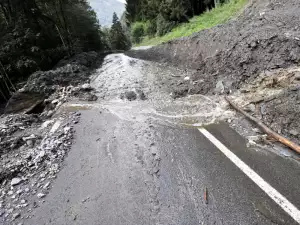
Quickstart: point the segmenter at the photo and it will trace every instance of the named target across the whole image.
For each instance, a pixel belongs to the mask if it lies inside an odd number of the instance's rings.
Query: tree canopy
[[[179,23],[186,22],[192,17],[196,15],[199,15],[208,9],[214,8],[217,3],[223,3],[228,0],[127,0],[126,9],[126,18],[128,23],[131,24],[138,21],[148,21],[147,29],[146,33],[151,36],[155,34],[159,35],[163,35],[171,30],[175,26]]]
[[[99,50],[103,49],[105,45],[102,41],[100,27],[95,13],[89,5],[86,0],[0,0],[0,90],[4,95],[9,96],[9,92],[13,90],[11,83],[22,79],[37,70],[44,70],[49,69],[62,58],[82,51]]]

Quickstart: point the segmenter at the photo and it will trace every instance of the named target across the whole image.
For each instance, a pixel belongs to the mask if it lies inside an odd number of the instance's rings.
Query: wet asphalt
[[[94,86],[102,90],[97,94],[103,98],[93,105],[77,107],[82,113],[80,123],[76,125],[75,141],[62,169],[54,183],[43,204],[35,210],[34,217],[24,222],[24,224],[87,225],[171,225],[220,224],[239,225],[298,224],[287,214],[264,192],[193,126],[187,126],[187,123],[197,124],[211,120],[206,115],[205,120],[200,116],[203,105],[197,110],[194,98],[175,101],[170,100],[168,90],[154,90],[150,83],[156,81],[147,68],[147,73],[143,72],[143,67],[139,67],[139,72],[130,66],[136,67],[136,63],[124,63],[124,56],[116,55],[108,59],[105,70],[95,75]],[[271,151],[267,151],[257,147],[247,148],[245,139],[225,123],[207,125],[206,129],[298,208],[300,208],[300,179],[299,162],[295,159],[281,156]],[[127,88],[142,88],[148,97],[147,101],[125,102],[117,100],[120,93]],[[216,104],[209,111],[220,113],[220,107]],[[115,59],[118,63],[117,67],[109,68]],[[139,74],[146,74],[148,79],[140,79]],[[161,69],[157,69],[161,75]]]

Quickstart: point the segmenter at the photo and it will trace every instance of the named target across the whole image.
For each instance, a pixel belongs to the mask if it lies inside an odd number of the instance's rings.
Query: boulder
[[[4,113],[8,114],[25,113],[25,114],[38,113],[42,112],[44,108],[44,101],[45,97],[42,95],[38,93],[24,92],[15,92],[8,102],[5,108],[5,109]]]

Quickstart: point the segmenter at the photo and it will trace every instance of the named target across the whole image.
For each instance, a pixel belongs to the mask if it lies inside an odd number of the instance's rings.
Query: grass
[[[196,32],[213,27],[219,24],[225,23],[231,18],[237,15],[240,10],[247,4],[248,0],[231,0],[230,2],[222,5],[218,7],[206,12],[199,16],[196,16],[191,19],[189,23],[181,24],[170,32],[163,36],[151,38],[145,37],[141,43],[135,46],[147,46],[156,45],[178,38],[188,36]]]

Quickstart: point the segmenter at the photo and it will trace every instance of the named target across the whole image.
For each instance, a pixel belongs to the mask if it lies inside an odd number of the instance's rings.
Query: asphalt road
[[[189,79],[193,71],[184,71],[164,65],[130,58],[120,54],[108,55],[102,67],[94,74],[91,84],[98,92],[99,102],[76,104],[68,103],[62,106],[62,110],[81,110],[82,114],[80,122],[76,127],[75,142],[44,203],[33,211],[34,216],[23,223],[30,225],[41,225],[45,224],[62,225],[195,225],[223,224],[228,225],[293,225],[300,221],[300,178],[299,161],[259,147],[247,148],[245,140],[225,123],[216,124],[212,121],[234,117],[220,97],[195,95],[173,100],[169,83],[193,85]],[[120,96],[131,90],[142,90],[147,97],[146,101],[139,100],[134,101],[120,100]],[[217,141],[213,141],[196,127],[204,124],[212,124],[205,128]]]
[[[205,137],[195,128],[162,124],[151,119],[139,120],[124,120],[106,110],[91,109],[82,112],[81,122],[76,128],[76,141],[44,204],[36,210],[35,215],[31,220],[26,221],[26,224],[56,224],[123,225],[170,224],[174,225],[217,224],[298,224],[286,213],[263,191]],[[258,149],[247,149],[243,138],[225,124],[210,125],[207,130],[255,171],[273,187],[287,198],[291,203],[300,209],[299,184],[299,179],[294,179],[300,175],[298,162],[282,157],[270,152],[264,152]],[[204,199],[207,194],[207,203]]]

